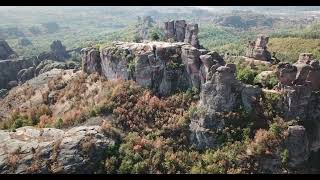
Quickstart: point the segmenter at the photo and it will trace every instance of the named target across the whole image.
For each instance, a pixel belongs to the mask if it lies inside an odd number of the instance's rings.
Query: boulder
[[[313,60],[313,54],[311,53],[301,53],[299,56],[299,58],[297,62],[297,63],[308,64],[312,61],[310,60]]]
[[[97,171],[100,162],[104,156],[107,148],[115,144],[115,140],[105,136],[101,131],[100,126],[82,126],[78,127],[75,127],[68,130],[64,130],[49,128],[40,129],[32,127],[24,127],[16,129],[16,132],[0,131],[0,173],[3,174],[12,173],[16,174],[37,173],[57,173],[82,174],[93,173]]]
[[[46,61],[42,61],[35,69],[35,73],[37,76],[42,73],[47,72],[53,69],[68,69],[68,68],[67,64],[63,62],[59,62],[50,60],[44,60]]]
[[[293,84],[296,79],[297,71],[298,71],[296,66],[294,66],[289,63],[281,63],[277,66],[276,75],[280,83],[284,85],[293,85]]]
[[[35,68],[33,67],[28,67],[30,68],[20,70],[17,75],[17,79],[19,83],[20,84],[21,84],[27,81],[28,80],[33,78],[35,74]]]

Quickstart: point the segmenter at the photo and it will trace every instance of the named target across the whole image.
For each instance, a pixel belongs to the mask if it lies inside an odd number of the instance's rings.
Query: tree
[[[157,34],[159,33],[153,32],[151,34],[151,39],[154,41],[156,41],[160,39],[159,35]]]

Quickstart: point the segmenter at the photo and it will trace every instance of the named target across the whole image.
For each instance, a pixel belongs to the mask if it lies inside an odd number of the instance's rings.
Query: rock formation
[[[0,61],[0,89],[5,88],[7,89],[8,87],[8,83],[11,81],[16,81],[17,79],[17,75],[21,70],[26,69],[33,66],[34,64],[34,58],[18,58],[16,59],[12,59]]]
[[[82,67],[83,71],[90,74],[91,73],[97,72],[97,73],[101,74],[101,61],[100,54],[99,50],[89,47],[91,48],[85,48],[81,50],[82,59],[84,59],[82,62]]]
[[[310,154],[309,143],[306,130],[303,126],[295,125],[297,126],[289,126],[288,131],[288,136],[286,140],[286,146],[289,152],[289,167],[294,167],[292,168],[298,167],[302,165],[308,160]]]
[[[264,35],[259,35],[256,41],[251,42],[250,40],[249,42],[246,53],[246,57],[253,58],[259,60],[266,61],[270,61],[271,59],[271,55],[269,51],[267,51],[267,46],[269,39],[269,37]]]
[[[34,67],[30,67],[26,69],[22,69],[22,70],[18,72],[17,77],[17,79],[19,83],[23,83],[30,79],[32,79],[35,75],[35,69]]]
[[[215,148],[217,144],[218,132],[224,128],[225,124],[223,119],[219,118],[219,114],[225,112],[230,112],[235,110],[242,106],[250,113],[254,108],[253,105],[260,95],[261,93],[261,89],[254,86],[243,84],[240,81],[236,80],[236,68],[234,64],[227,64],[223,66],[219,64],[215,64],[210,67],[206,82],[202,86],[200,96],[200,101],[198,107],[199,111],[191,119],[190,129],[191,133],[190,139],[192,144],[198,149],[211,148]]]
[[[192,46],[196,48],[200,48],[200,44],[198,38],[198,34],[199,30],[198,28],[198,24],[187,24],[185,20],[178,20],[174,21],[171,21],[165,22],[165,36],[166,40],[171,40],[179,42],[183,42],[191,44]]]
[[[6,41],[2,40],[0,40],[0,61],[3,60],[4,60],[17,57],[17,55],[11,48]]]
[[[62,45],[61,41],[57,40],[55,42],[54,40],[50,46],[50,49],[54,56],[58,57],[58,59],[63,60],[69,57],[69,55],[66,50],[66,47]]]
[[[82,126],[64,130],[50,128],[45,128],[41,129],[30,127],[24,127],[16,129],[16,132],[0,131],[0,174],[14,173],[16,174],[27,173],[74,173],[78,174],[93,173],[97,171],[100,161],[103,160],[106,148],[115,144],[115,140],[108,137],[103,134],[99,126]]]
[[[200,89],[201,77],[206,77],[206,71],[200,71],[201,67],[204,66],[199,57],[206,54],[206,63],[218,62],[223,64],[224,60],[216,53],[208,53],[208,51],[203,49],[198,49],[188,44],[184,43],[150,42],[148,43],[118,43],[113,46],[104,48],[100,53],[100,59],[98,56],[98,50],[90,48],[82,49],[83,59],[83,71],[89,73],[100,73],[108,79],[116,79],[133,80],[142,86],[151,88],[160,95],[168,95],[176,90],[181,89],[195,88]]]

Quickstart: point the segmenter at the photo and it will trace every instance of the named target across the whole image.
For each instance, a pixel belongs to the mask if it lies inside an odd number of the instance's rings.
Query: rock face
[[[45,72],[47,72],[53,69],[68,69],[68,67],[66,63],[60,62],[49,60],[45,60],[41,62],[35,69],[35,75],[37,75],[41,74]]]
[[[151,42],[146,43],[118,43],[113,46],[102,49],[99,59],[97,50],[91,49],[89,48],[83,49],[83,71],[89,73],[100,72],[100,66],[101,68],[101,74],[110,80],[114,79],[135,80],[140,86],[148,87],[160,95],[166,96],[179,89],[200,88],[201,80],[201,76],[206,77],[206,71],[200,71],[201,67],[204,66],[199,56],[206,54],[208,61],[212,62],[216,61],[224,64],[224,60],[217,54],[213,53],[209,54],[207,50],[195,48],[189,44],[183,43]]]
[[[271,60],[271,55],[269,51],[267,51],[267,46],[269,39],[269,37],[264,35],[259,35],[256,41],[251,42],[250,40],[249,42],[246,53],[246,57],[253,58],[258,60],[269,61]]]
[[[103,159],[105,151],[108,147],[115,144],[114,140],[105,136],[101,131],[99,126],[82,126],[64,130],[49,128],[39,129],[31,127],[25,127],[17,129],[16,132],[0,131],[0,174],[13,173],[17,174],[26,173],[76,173],[80,174],[96,172],[100,161]]]
[[[11,48],[6,41],[2,40],[0,40],[0,61],[3,60],[9,59],[12,58],[17,57],[17,55]]]
[[[299,167],[302,163],[306,162],[313,152],[318,153],[320,146],[320,124],[318,120],[320,115],[319,96],[317,92],[320,88],[319,83],[320,73],[319,62],[313,59],[311,53],[301,53],[297,62],[293,64],[285,63],[280,63],[277,68],[276,75],[279,81],[278,88],[282,96],[281,100],[282,104],[282,109],[284,113],[284,118],[287,120],[298,120],[303,123],[303,126],[295,126],[289,128],[289,133],[288,142],[292,142],[288,149],[290,156],[294,159],[288,164],[293,167]]]
[[[252,86],[243,84],[236,79],[236,66],[233,64],[226,64],[224,67],[219,64],[215,64],[211,66],[211,67],[207,77],[207,81],[202,85],[200,96],[200,101],[198,106],[199,112],[194,115],[191,119],[190,129],[191,133],[190,139],[192,144],[198,149],[211,148],[215,148],[217,144],[217,139],[218,137],[217,132],[221,131],[224,127],[224,120],[219,117],[219,113],[228,112],[238,109],[241,104],[250,112],[254,109],[253,105],[258,98],[261,94],[261,89],[257,87]]]
[[[289,166],[293,167],[295,168],[300,166],[305,162],[308,160],[310,153],[309,146],[309,142],[307,136],[306,129],[302,126],[297,126],[289,126],[288,131],[288,136],[286,142],[286,146],[289,152]]]
[[[186,32],[184,42],[189,43],[193,46],[197,48],[200,48],[200,46],[198,38],[198,34],[199,30],[198,28],[198,24],[187,24],[186,28]]]
[[[192,46],[196,48],[200,48],[198,37],[199,28],[198,30],[198,24],[187,24],[185,20],[177,20],[175,21],[171,21],[165,22],[165,38],[168,40],[172,39],[171,40],[179,42],[183,42],[191,44]]]
[[[17,77],[17,79],[19,83],[23,83],[30,79],[32,79],[35,75],[35,69],[34,67],[30,67],[26,69],[22,69],[22,70],[18,72]]]
[[[18,59],[13,59],[0,61],[0,89],[4,88],[8,88],[8,83],[11,81],[17,81],[17,75],[21,70],[30,68],[31,67],[34,65],[34,58],[16,58]]]
[[[320,80],[319,82],[320,74],[320,68],[318,60],[312,60],[312,54],[304,53],[299,56],[299,60],[294,64],[292,65],[288,63],[280,63],[277,68],[276,73],[277,78],[278,76],[279,84],[280,88],[284,97],[284,100],[286,116],[287,119],[293,118],[306,119],[307,114],[309,114],[307,110],[312,98],[312,91],[316,91],[320,90]]]
[[[90,74],[91,73],[97,72],[97,73],[101,74],[101,62],[100,53],[97,49],[93,48],[85,48],[81,50],[82,59],[84,59],[82,62],[82,67],[83,71]]]

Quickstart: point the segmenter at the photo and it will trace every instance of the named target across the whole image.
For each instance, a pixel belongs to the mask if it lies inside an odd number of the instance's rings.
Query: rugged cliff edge
[[[82,50],[83,58],[83,70],[88,73],[92,73],[96,72],[110,80],[118,79],[129,80],[133,80],[143,87],[148,87],[152,89],[160,95],[167,95],[178,90],[185,90],[189,88],[193,88],[200,89],[201,81],[205,81],[207,70],[213,62],[220,62],[224,60],[216,53],[207,51],[206,49],[198,49],[186,43],[149,42],[143,43],[120,43],[115,44],[114,46],[103,48],[100,53],[99,50],[92,48],[86,48]]]

